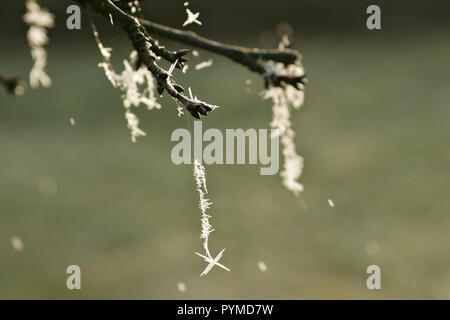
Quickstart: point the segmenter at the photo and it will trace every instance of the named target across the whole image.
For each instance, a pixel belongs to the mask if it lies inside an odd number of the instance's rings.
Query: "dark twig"
[[[109,0],[94,0],[90,2],[97,2],[99,6],[103,6],[103,9],[113,16],[114,20],[119,21],[122,26],[127,33],[134,47],[138,53],[141,60],[157,80],[159,95],[165,91],[175,99],[184,105],[194,118],[200,118],[200,114],[205,116],[214,109],[214,106],[193,98],[189,98],[181,93],[185,90],[173,81],[171,75],[156,64],[155,57],[151,50],[154,41],[147,33],[136,18],[126,13],[116,6]],[[181,59],[187,52],[181,51],[179,54]]]
[[[157,23],[142,19],[138,19],[147,30],[151,34],[162,36],[166,38],[199,48],[222,55],[247,66],[248,60],[270,60],[283,63],[287,65],[295,63],[297,60],[301,59],[301,55],[296,50],[288,49],[266,49],[248,48],[239,46],[229,45],[200,36],[194,32],[182,30],[162,25]]]
[[[286,72],[282,72],[276,68],[271,68],[263,61],[271,61],[281,63],[286,66],[300,64],[301,56],[298,51],[289,48],[267,49],[248,48],[239,46],[229,45],[200,36],[194,32],[182,30],[166,26],[150,21],[143,19],[137,19],[140,23],[150,34],[157,35],[188,45],[203,49],[226,57],[249,68],[251,71],[256,72],[264,77],[266,86],[279,86],[292,85],[300,91],[307,82],[305,75],[290,74]],[[104,3],[110,0],[75,0],[83,5],[103,15],[108,15],[109,13],[105,8]],[[156,55],[160,55],[154,51],[156,50],[151,49]],[[116,0],[122,3],[127,1]]]
[[[261,74],[265,79],[266,85],[281,86],[287,84],[291,85],[300,90],[302,89],[302,85],[307,83],[305,76],[291,75],[287,73],[280,73],[275,69],[266,66],[262,61],[270,61],[282,63],[286,66],[300,63],[301,57],[300,53],[295,50],[287,48],[271,49],[262,49],[241,47],[222,43],[202,37],[193,32],[172,28],[142,19],[138,20],[149,33],[157,35],[189,45],[203,49],[226,57],[245,66],[252,71]]]

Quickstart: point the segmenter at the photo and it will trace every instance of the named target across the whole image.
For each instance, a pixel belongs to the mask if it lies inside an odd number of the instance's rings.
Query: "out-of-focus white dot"
[[[179,282],[178,284],[177,282],[177,287],[178,291],[183,293],[186,292],[187,288],[184,282]]]
[[[380,250],[380,247],[377,241],[372,240],[368,242],[367,242],[365,247],[366,249],[367,254],[372,257],[377,255],[378,254]]]
[[[69,120],[71,125],[74,126],[75,126],[76,123],[74,118],[70,118]]]
[[[276,30],[279,37],[284,36],[284,35],[291,36],[294,34],[294,30],[292,26],[292,25],[287,22],[281,22],[276,26]]]
[[[266,266],[265,262],[261,261],[259,262],[258,263],[258,267],[261,272],[266,272],[267,270],[267,264]]]
[[[25,91],[25,89],[23,85],[21,84],[19,84],[15,89],[14,93],[19,96],[23,95]]]
[[[331,208],[334,208],[335,206],[334,202],[330,199],[328,199],[328,203]]]
[[[199,56],[199,52],[197,50],[193,50],[192,53],[193,56],[198,57]]]
[[[184,2],[184,6],[187,7],[189,4],[189,2]]]
[[[54,196],[57,192],[58,186],[57,188],[57,183],[54,177],[49,176],[45,176],[40,178],[39,178],[37,182],[37,187],[40,193],[45,196]]]
[[[17,236],[12,236],[11,239],[11,244],[14,250],[15,250],[19,252],[23,251],[24,247],[24,246],[23,242],[21,238]]]

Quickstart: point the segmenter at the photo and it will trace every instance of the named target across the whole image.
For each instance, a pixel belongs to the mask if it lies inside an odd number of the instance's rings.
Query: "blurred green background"
[[[82,31],[68,31],[65,27],[65,8],[71,1],[39,1],[57,14],[57,27],[50,32],[48,72],[55,83],[50,89],[26,90],[25,96],[13,97],[0,93],[0,298],[89,299],[192,299],[231,298],[266,299],[339,298],[347,299],[450,298],[450,201],[449,194],[450,120],[450,30],[448,1],[377,1],[382,10],[382,30],[376,32],[365,29],[367,1],[280,1],[275,2],[247,1],[190,1],[190,9],[201,12],[200,19],[205,25],[191,29],[216,39],[249,46],[276,47],[280,21],[292,25],[310,82],[307,87],[305,105],[292,115],[298,151],[305,159],[303,200],[307,207],[282,186],[279,176],[260,176],[258,166],[207,166],[207,174],[215,231],[211,237],[210,249],[215,253],[226,247],[222,262],[232,269],[230,273],[216,268],[204,278],[198,277],[206,264],[193,253],[201,249],[198,201],[190,166],[174,166],[170,159],[170,133],[177,128],[192,128],[192,118],[178,118],[175,104],[169,98],[160,99],[164,107],[158,111],[136,110],[147,136],[133,145],[124,119],[119,90],[112,88],[96,65],[101,59],[90,31],[88,18],[84,11]],[[271,120],[271,103],[261,99],[262,80],[245,69],[221,57],[200,51],[200,58],[191,57],[192,65],[213,57],[214,67],[175,76],[182,85],[191,86],[199,97],[222,107],[203,120],[203,128],[267,128]],[[32,64],[21,17],[24,11],[22,1],[8,0],[9,10],[1,10],[0,72],[25,78]],[[146,17],[174,26],[181,26],[185,18],[183,1],[145,1]],[[131,48],[122,31],[93,16],[105,45],[113,47],[113,60],[118,70]],[[78,264],[82,271],[82,291],[66,290],[67,265]],[[366,288],[366,266],[378,264],[382,271],[382,289],[371,291]],[[24,251],[14,251],[10,243],[13,236],[23,239]],[[262,273],[256,264],[263,260],[269,269]],[[177,291],[178,282],[186,283],[186,293]],[[185,46],[163,41],[175,49]],[[68,124],[71,116],[77,121],[75,127]],[[327,200],[332,199],[336,206],[330,209]],[[245,80],[252,79],[249,91]]]

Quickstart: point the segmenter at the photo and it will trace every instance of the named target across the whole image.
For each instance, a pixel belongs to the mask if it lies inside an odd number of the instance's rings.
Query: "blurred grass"
[[[198,278],[205,265],[193,252],[201,249],[199,215],[190,166],[174,166],[170,160],[170,134],[174,128],[192,126],[192,120],[176,117],[176,107],[170,99],[163,99],[164,108],[159,111],[137,110],[142,127],[149,135],[132,145],[124,120],[119,91],[113,89],[96,66],[99,56],[93,43],[73,55],[73,48],[51,45],[49,72],[55,82],[51,89],[27,90],[26,96],[13,98],[0,94],[0,298],[114,298],[162,299],[193,298],[375,298],[450,298],[449,173],[450,148],[448,127],[450,92],[448,33],[410,38],[388,38],[373,36],[357,39],[338,37],[307,39],[299,44],[310,81],[305,106],[293,117],[299,153],[305,157],[304,194],[307,210],[282,186],[279,177],[260,176],[257,166],[209,166],[207,172],[215,231],[211,240],[212,252],[227,248],[223,261],[233,272],[214,270],[205,278]],[[215,67],[186,75],[177,74],[180,82],[191,85],[198,97],[222,106],[204,121],[203,128],[265,128],[271,118],[270,103],[245,91],[245,79],[253,79],[251,89],[256,93],[261,87],[261,80],[240,67],[213,55]],[[27,52],[11,42],[11,51],[0,50],[0,60],[8,61],[7,72],[25,75],[30,63]],[[65,270],[72,263],[82,268],[82,291],[71,292],[65,288]],[[366,290],[366,267],[376,263],[382,267],[382,291]],[[13,251],[9,240],[14,234],[23,238],[25,249],[20,253]],[[269,270],[262,274],[256,267],[259,260],[266,261]],[[175,286],[180,280],[187,284],[187,293],[179,293]],[[126,49],[114,46],[116,63]],[[378,243],[378,253],[366,250],[371,243]],[[330,209],[326,199],[332,199],[337,206]],[[45,188],[47,181],[56,181],[56,186]],[[69,117],[75,117],[76,126],[70,126]],[[198,62],[211,56],[202,52]]]

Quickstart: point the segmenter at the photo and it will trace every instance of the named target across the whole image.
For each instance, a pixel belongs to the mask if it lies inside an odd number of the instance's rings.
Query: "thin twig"
[[[302,90],[307,81],[305,75],[291,74],[287,73],[282,70],[268,66],[264,61],[271,61],[281,63],[286,66],[291,65],[298,65],[302,57],[298,51],[289,48],[267,49],[249,48],[226,44],[203,37],[193,32],[174,28],[162,25],[148,20],[137,18],[140,24],[151,34],[158,35],[188,45],[203,49],[226,57],[245,66],[252,71],[258,73],[264,77],[266,88],[270,86],[283,87],[286,85],[291,85],[297,89]],[[76,0],[81,4],[101,14],[105,15],[109,15],[106,4],[109,0]]]
[[[112,15],[115,21],[119,21],[122,26],[127,33],[134,47],[138,53],[141,60],[156,79],[158,84],[158,91],[161,95],[165,90],[171,96],[185,106],[194,118],[200,118],[200,114],[205,116],[216,107],[194,98],[190,98],[182,94],[185,89],[176,84],[169,73],[161,68],[156,64],[155,55],[151,50],[151,43],[154,42],[136,18],[124,12],[109,0],[92,0],[91,3],[95,3]]]

